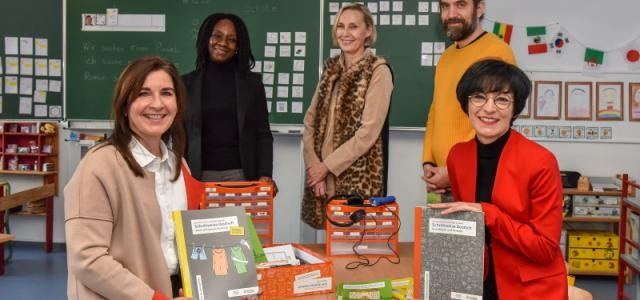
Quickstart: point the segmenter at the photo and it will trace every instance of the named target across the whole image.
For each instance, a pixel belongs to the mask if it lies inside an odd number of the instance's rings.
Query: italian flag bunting
[[[510,44],[511,37],[513,29],[513,25],[512,24],[508,24],[496,22],[495,21],[493,29],[493,33],[505,42],[505,43]]]
[[[530,54],[540,54],[547,53],[548,49],[546,41],[546,26],[539,26],[537,27],[527,27],[527,35],[529,39],[528,52]]]

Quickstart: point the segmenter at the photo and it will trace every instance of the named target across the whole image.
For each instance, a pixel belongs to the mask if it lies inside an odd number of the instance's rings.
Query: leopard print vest
[[[340,56],[332,57],[325,62],[324,71],[320,79],[314,123],[314,150],[317,156],[321,157],[321,148],[326,135],[326,131],[333,90],[336,89],[334,121],[333,149],[337,148],[354,136],[361,125],[361,119],[366,103],[365,97],[374,71],[378,66],[387,64],[385,60],[368,52],[357,64],[345,70],[340,60]],[[377,140],[371,148],[336,178],[336,194],[359,194],[366,198],[378,196],[382,196],[384,171],[382,134],[379,134]],[[324,228],[324,200],[314,196],[311,188],[306,186],[302,207],[302,219],[312,227],[320,229]]]

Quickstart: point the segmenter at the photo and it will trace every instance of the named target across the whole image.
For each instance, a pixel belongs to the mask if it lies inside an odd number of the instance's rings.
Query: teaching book
[[[252,245],[250,224],[243,207],[224,207],[211,209],[180,211],[173,212],[173,218],[176,225],[176,238],[184,295],[197,300],[239,299],[250,298],[258,293],[258,287],[254,255],[254,250]]]
[[[459,299],[482,300],[483,290],[484,247],[485,235],[484,214],[480,212],[457,212],[445,215],[440,214],[443,209],[433,209],[419,206],[415,208],[414,265],[414,299]]]

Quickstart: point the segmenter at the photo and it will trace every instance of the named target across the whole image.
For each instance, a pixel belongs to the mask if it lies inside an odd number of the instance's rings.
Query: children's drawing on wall
[[[535,81],[535,94],[534,117],[536,119],[560,119],[560,105],[561,83],[560,81]]]
[[[623,120],[623,82],[597,82],[596,85],[597,94],[596,103],[596,120]]]
[[[546,137],[549,138],[557,138],[559,137],[558,126],[547,126],[546,129]]]
[[[522,111],[519,115],[518,118],[523,118],[525,119],[530,117],[531,115],[530,109],[531,93],[527,99],[526,98],[525,105]]]
[[[600,130],[600,139],[612,139],[612,127],[601,127]]]
[[[559,137],[562,138],[566,139],[571,138],[571,126],[560,126],[559,129]]]
[[[636,83],[631,82],[629,85],[629,121],[640,121],[640,82],[634,82]]]
[[[520,118],[527,119],[531,117],[531,100],[533,97],[533,91],[528,95],[530,96],[526,99],[524,108],[518,116],[518,118]],[[532,84],[533,87],[533,82],[531,82]]]
[[[592,115],[591,109],[592,105],[592,82],[565,82],[565,108],[566,106],[565,115],[565,120],[592,120]]]
[[[585,137],[585,127],[583,126],[573,126],[573,139],[584,139]]]
[[[586,130],[586,135],[587,139],[598,139],[599,137],[599,127],[587,127]]]

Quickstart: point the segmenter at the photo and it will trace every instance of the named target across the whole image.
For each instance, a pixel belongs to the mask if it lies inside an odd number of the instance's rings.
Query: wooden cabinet
[[[617,295],[617,299],[637,299],[640,295],[636,289],[636,295],[632,296],[624,293],[624,286],[627,279],[633,276],[640,276],[640,236],[639,232],[640,228],[640,199],[635,197],[635,189],[640,188],[638,184],[629,180],[628,175],[624,174],[622,178],[621,212],[620,235],[620,242],[619,246],[620,250]]]
[[[46,228],[45,249],[48,253],[52,250],[53,228],[53,198],[57,195],[58,177],[58,155],[59,151],[58,140],[58,126],[52,122],[18,121],[0,123],[0,177],[29,176],[37,176],[42,177],[42,185],[34,188],[19,192],[0,196],[0,224],[4,224],[4,211],[15,207],[19,207],[27,203],[33,203],[40,200],[41,211],[31,211],[30,214],[42,215],[46,216],[45,224]],[[0,264],[5,262],[0,248]],[[4,229],[0,225],[0,236]]]
[[[620,219],[620,213],[621,191],[580,191],[576,189],[563,189],[565,205],[564,227],[568,230],[567,245],[567,258],[569,265],[569,274],[576,275],[599,275],[616,276],[618,272],[618,265],[617,261],[619,249],[617,244],[609,246],[600,246],[572,245],[577,239],[578,234],[584,240],[586,234],[589,239],[611,239],[617,241],[617,236]],[[612,253],[612,256],[598,254],[602,253]],[[595,234],[589,235],[590,231]]]
[[[58,165],[58,142],[57,127],[55,123],[45,122],[4,122],[0,128],[0,174],[44,175],[44,176],[57,174],[56,170]],[[42,132],[45,127],[53,132]]]

